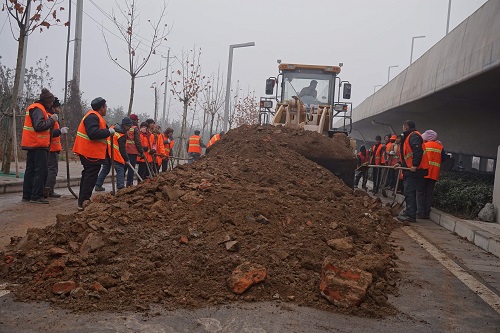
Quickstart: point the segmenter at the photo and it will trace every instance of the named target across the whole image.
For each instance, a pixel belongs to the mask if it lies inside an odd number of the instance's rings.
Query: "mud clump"
[[[375,204],[365,208],[363,197],[358,196],[332,173],[298,153],[302,151],[321,151],[341,159],[350,159],[352,154],[347,147],[336,141],[315,133],[272,127],[244,126],[227,133],[223,139],[215,144],[209,154],[191,165],[183,165],[154,179],[120,191],[117,195],[95,195],[85,211],[69,215],[58,215],[55,225],[40,229],[30,229],[26,236],[1,256],[0,277],[9,281],[18,300],[47,300],[58,306],[78,311],[148,311],[151,304],[159,304],[167,309],[192,308],[235,302],[267,301],[288,302],[330,311],[377,317],[396,313],[387,301],[388,295],[397,292],[395,285],[396,274],[393,248],[388,242],[389,233],[397,226],[386,209]],[[370,282],[357,287],[356,299],[346,302],[336,299],[335,286],[325,285],[325,289],[333,299],[329,301],[320,287],[325,276],[322,266],[328,266],[330,281],[342,280],[343,288],[352,284],[348,279],[361,269],[371,276]],[[339,279],[331,277],[338,265],[344,273]],[[337,304],[356,304],[347,307]]]

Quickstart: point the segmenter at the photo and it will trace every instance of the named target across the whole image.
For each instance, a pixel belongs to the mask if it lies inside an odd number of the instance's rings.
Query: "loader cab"
[[[292,64],[280,64],[279,68],[280,70],[279,80],[281,84],[281,89],[279,99],[281,103],[291,99],[295,96],[299,98],[305,105],[332,105],[334,100],[335,82],[335,77],[340,71],[340,67],[332,66],[296,65]],[[311,93],[314,89],[316,93]]]
[[[338,75],[342,69],[338,66],[331,66],[288,64],[279,63],[279,76],[266,79],[266,95],[275,95],[276,105],[274,110],[272,124],[276,126],[284,126],[292,128],[299,128],[325,133],[336,131],[349,132],[350,114],[351,107],[350,103],[340,103],[340,94],[336,95],[336,88],[340,89],[344,82],[343,99],[350,99],[350,84],[342,81]],[[343,121],[342,129],[334,128],[334,124],[341,117]]]

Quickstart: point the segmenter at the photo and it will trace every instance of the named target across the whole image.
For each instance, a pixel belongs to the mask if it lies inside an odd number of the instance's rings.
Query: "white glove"
[[[62,127],[60,130],[62,134],[67,134],[69,130],[69,128],[67,127]]]
[[[58,115],[55,113],[51,115],[51,117],[56,123],[58,120]]]
[[[114,135],[115,131],[113,128],[109,128],[108,131],[109,129],[110,135]]]

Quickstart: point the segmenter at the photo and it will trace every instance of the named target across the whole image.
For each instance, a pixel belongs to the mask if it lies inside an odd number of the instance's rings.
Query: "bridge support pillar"
[[[500,223],[500,164],[496,163],[495,176],[493,195],[493,204],[495,208],[495,217],[496,215],[495,221],[496,223]],[[500,157],[500,146],[498,147],[497,156],[497,162]]]
[[[488,160],[489,159],[481,157],[480,159],[479,166],[479,171],[484,172],[488,171],[487,170]]]
[[[465,169],[465,171],[472,171],[472,163],[473,157],[470,155],[460,155],[460,160],[462,163],[462,165]]]

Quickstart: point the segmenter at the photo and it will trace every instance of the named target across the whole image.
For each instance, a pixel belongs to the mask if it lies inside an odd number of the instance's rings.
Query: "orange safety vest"
[[[413,165],[412,161],[413,155],[409,141],[411,135],[417,134],[417,135],[421,136],[421,135],[418,131],[414,131],[409,134],[404,142],[402,155],[408,168],[411,168]],[[422,158],[420,165],[416,168],[419,169],[428,169],[429,167],[429,163],[426,152],[425,148],[425,144],[424,143],[422,147],[423,151]]]
[[[134,137],[135,131],[137,127],[137,126],[134,125],[127,131],[126,150],[128,154],[138,155],[140,153],[139,152],[135,144]]]
[[[437,181],[439,178],[441,163],[443,146],[441,143],[434,141],[426,141],[425,144],[425,151],[427,155],[429,165],[429,169],[428,174],[425,178],[429,178]]]
[[[153,134],[156,150],[156,162],[157,164],[161,164],[164,157],[168,156],[168,154],[166,151],[165,146],[163,142],[164,138],[163,134],[159,134],[155,135]]]
[[[188,153],[197,153],[201,154],[201,146],[200,141],[201,137],[197,135],[194,135],[189,137],[189,142]]]
[[[381,164],[382,154],[382,149],[383,145],[381,144],[380,143],[377,149],[375,144],[372,148],[372,152],[374,152],[374,163],[375,165],[379,165]]]
[[[115,132],[113,136],[113,143],[112,147],[113,151],[113,157],[114,161],[119,163],[121,164],[125,164],[125,161],[119,150],[119,146],[118,139],[125,135],[126,134]],[[110,137],[106,138],[107,144],[107,148],[108,154],[111,158],[111,144]],[[114,129],[114,125],[110,127]]]
[[[107,144],[107,139],[92,140],[88,137],[84,123],[84,121],[89,115],[94,114],[98,116],[99,120],[99,129],[106,129],[106,122],[102,116],[96,111],[90,109],[80,122],[77,132],[73,148],[73,152],[79,155],[83,156],[88,159],[94,159],[103,160],[106,158]]]
[[[140,135],[141,143],[143,147],[148,147],[148,151],[146,152],[145,150],[144,154],[149,163],[153,162],[152,161],[152,155],[148,152],[153,148],[154,138],[152,133],[148,132],[145,134],[141,132]],[[137,158],[138,163],[139,162],[145,162],[145,160],[139,156]]]
[[[367,150],[363,156],[362,152],[358,152],[358,154],[357,154],[360,158],[361,164],[365,163],[369,161],[369,153]]]
[[[174,145],[174,139],[172,138],[171,137],[169,147],[169,151],[172,152]]]
[[[62,150],[61,137],[59,136],[57,137],[52,137],[52,139],[50,147],[50,152],[61,152]],[[54,130],[56,129],[60,129],[59,122],[55,122],[54,125]]]
[[[220,134],[218,133],[214,135],[213,135],[209,142],[208,142],[206,146],[207,148],[209,147],[217,141],[221,140],[220,139]]]
[[[44,116],[44,120],[48,120],[48,114],[46,111],[44,106],[40,103],[33,103],[28,107],[26,111],[23,129],[22,133],[22,137],[21,146],[29,148],[48,148],[50,144],[50,129],[44,130],[46,131],[36,132],[33,126],[29,111],[35,108],[38,108],[42,110]]]

